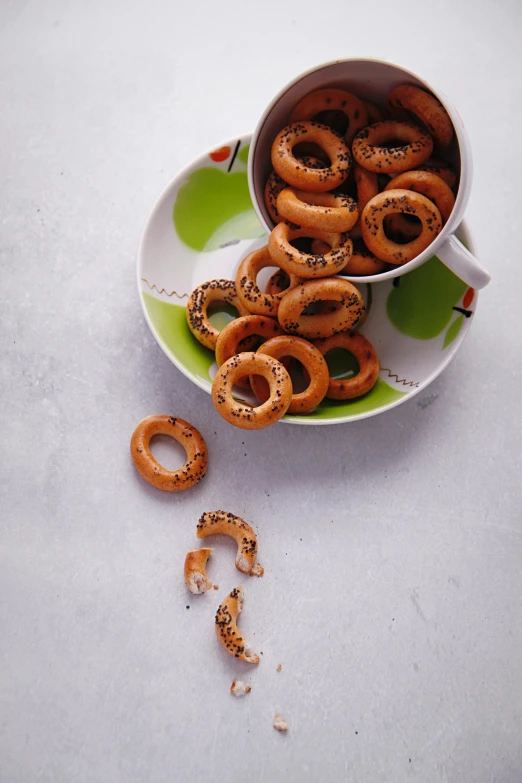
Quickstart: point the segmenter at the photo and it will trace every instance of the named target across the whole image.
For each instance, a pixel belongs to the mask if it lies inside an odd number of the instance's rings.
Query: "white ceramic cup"
[[[451,118],[455,133],[454,138],[444,156],[455,168],[460,175],[455,205],[447,222],[440,233],[426,249],[411,261],[379,274],[353,277],[346,275],[347,279],[362,282],[376,282],[402,275],[414,269],[435,255],[464,282],[476,289],[482,289],[490,280],[490,275],[480,264],[475,256],[460,242],[455,233],[462,220],[469,199],[472,181],[472,158],[470,144],[462,119],[448,99],[410,71],[391,63],[373,59],[348,59],[330,62],[307,71],[283,88],[267,107],[253,134],[248,165],[248,179],[250,192],[255,211],[268,233],[275,227],[264,204],[264,186],[272,168],[270,156],[272,143],[276,135],[289,121],[290,113],[298,101],[312,91],[327,87],[337,87],[347,89],[360,97],[382,105],[388,93],[397,86],[405,83],[416,85],[433,94],[443,105]]]

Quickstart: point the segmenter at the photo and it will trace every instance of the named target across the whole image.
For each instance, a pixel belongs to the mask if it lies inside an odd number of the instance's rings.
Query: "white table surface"
[[[521,240],[521,2],[500,0],[424,2],[263,2],[255,14],[247,3],[98,0],[4,0],[0,6],[1,360],[0,777],[1,783],[161,783],[203,781],[300,781],[515,783],[522,781]],[[251,130],[271,96],[300,70],[334,57],[363,54],[393,59],[423,75],[451,97],[465,119],[474,149],[476,175],[467,217],[493,281],[482,294],[474,325],[456,360],[428,390],[385,415],[339,427],[278,426],[252,434],[233,429],[216,415],[208,395],[191,384],[164,356],[145,325],[136,291],[135,258],[142,226],[156,198],[180,167],[226,138]],[[161,411],[187,418],[207,437],[211,457],[207,478],[195,489],[173,497],[154,490],[137,478],[128,454],[129,437],[140,418]],[[249,580],[234,570],[232,543],[218,542],[209,571],[221,590],[199,597],[189,596],[181,579],[184,553],[197,545],[194,528],[201,511],[223,507],[256,524],[265,577]],[[212,619],[221,596],[243,581],[247,597],[240,625],[263,657],[257,668],[235,662],[216,643]],[[237,676],[252,684],[252,693],[238,701],[227,690]],[[277,710],[291,725],[287,736],[271,728]]]

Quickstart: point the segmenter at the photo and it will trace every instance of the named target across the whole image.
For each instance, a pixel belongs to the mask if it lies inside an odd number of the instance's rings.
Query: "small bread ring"
[[[326,397],[332,399],[344,400],[357,398],[367,393],[376,383],[379,373],[379,361],[373,346],[367,338],[358,331],[347,331],[328,338],[314,341],[315,345],[324,356],[332,349],[339,348],[347,350],[356,358],[360,368],[359,372],[351,378],[344,380],[338,380],[330,378],[329,385]]]
[[[277,197],[281,191],[289,185],[273,170],[269,176],[266,183],[264,193],[264,199],[266,207],[271,218],[274,223],[278,223],[285,219],[278,214],[277,205]],[[304,165],[308,166],[315,169],[320,169],[325,167],[324,163],[316,157],[309,155],[298,156],[295,156],[302,161]]]
[[[431,244],[442,228],[442,222],[439,210],[429,199],[422,195],[409,190],[393,189],[381,193],[368,202],[363,212],[361,225],[363,239],[369,250],[382,260],[395,265],[401,265],[413,259]],[[385,216],[397,212],[414,215],[422,221],[422,230],[419,236],[406,244],[399,244],[391,240],[386,236],[383,223]]]
[[[212,582],[208,577],[206,573],[206,563],[213,549],[211,548],[201,548],[201,549],[188,552],[185,559],[184,570],[185,583],[189,591],[194,594],[201,594],[213,588]]]
[[[453,137],[453,126],[450,118],[444,107],[433,95],[418,87],[411,85],[400,85],[392,90],[388,95],[385,103],[386,107],[403,109],[412,113],[425,124],[433,138],[443,147],[448,146]]]
[[[430,158],[423,164],[418,169],[429,171],[435,174],[445,181],[448,186],[453,190],[457,182],[457,176],[454,170],[449,163],[435,158]]]
[[[208,281],[198,286],[192,291],[186,306],[186,317],[189,328],[196,339],[206,348],[214,350],[220,332],[210,322],[207,315],[207,308],[213,302],[223,302],[231,305],[236,308],[240,316],[249,314],[237,295],[235,281],[220,279]]]
[[[353,252],[349,262],[344,268],[341,273],[343,275],[371,275],[378,274],[384,271],[386,266],[384,262],[376,257],[369,251],[361,240],[357,240],[354,244]]]
[[[215,617],[215,625],[217,637],[224,648],[234,657],[249,663],[258,664],[260,659],[243,637],[237,626],[237,619],[242,610],[244,598],[243,588],[240,586],[233,590],[225,599],[219,607]]]
[[[349,231],[356,223],[358,216],[358,211],[356,202],[348,196],[334,193],[312,193],[287,187],[280,192],[277,198],[277,209],[279,214],[288,221],[303,228],[330,233]]]
[[[317,89],[303,97],[296,105],[292,111],[290,118],[291,123],[304,120],[310,120],[316,115],[325,111],[338,111],[344,113],[349,122],[347,131],[344,138],[349,144],[357,132],[368,124],[368,114],[367,109],[363,101],[353,94],[344,90],[333,88]]]
[[[280,223],[270,234],[268,242],[269,253],[274,261],[287,272],[306,279],[318,277],[323,277],[337,273],[347,264],[352,252],[352,242],[350,237],[336,233],[329,234],[308,229],[292,229],[287,223]],[[323,255],[314,255],[298,250],[289,243],[294,240],[301,237],[306,237],[324,240],[330,247],[330,251]]]
[[[361,232],[360,223],[362,212],[368,201],[380,192],[377,176],[376,174],[365,169],[358,164],[354,164],[354,176],[357,192],[358,220],[351,232],[351,237],[361,237]]]
[[[333,189],[342,183],[349,174],[351,163],[350,151],[341,137],[325,125],[316,122],[304,121],[288,125],[279,132],[273,143],[271,153],[272,164],[276,172],[290,185],[302,190],[314,192],[323,192]],[[330,166],[319,169],[304,165],[300,159],[293,154],[293,148],[298,144],[305,141],[315,143],[326,152],[330,160]]]
[[[282,364],[270,357],[252,352],[246,352],[233,356],[219,368],[212,385],[212,399],[218,413],[227,421],[237,427],[250,430],[264,428],[276,422],[286,413],[292,397],[292,384],[289,374]],[[270,389],[270,399],[256,408],[234,400],[232,394],[232,388],[239,378],[250,374],[261,375],[268,381]]]
[[[298,414],[307,413],[314,409],[323,399],[328,388],[329,376],[328,367],[322,355],[310,342],[295,336],[284,335],[269,340],[258,349],[258,353],[263,353],[281,361],[283,357],[289,356],[300,361],[307,372],[310,379],[309,385],[303,392],[293,393],[291,402],[287,412],[291,414]],[[252,389],[258,398],[263,401],[267,398],[266,382],[256,376],[252,375],[250,381]]]
[[[189,423],[180,418],[158,415],[147,417],[140,422],[133,433],[130,444],[131,455],[135,466],[140,475],[151,485],[164,491],[175,492],[187,489],[198,483],[204,476],[207,470],[208,459],[206,443],[199,431]],[[149,447],[151,438],[158,434],[168,435],[173,438],[183,446],[187,455],[187,460],[183,467],[173,472],[162,467],[153,456]]]
[[[236,354],[241,352],[238,348],[239,344],[246,338],[252,336],[261,337],[266,340],[283,333],[276,320],[267,316],[247,315],[234,320],[225,326],[220,334],[216,344],[216,361],[219,367]],[[238,378],[236,385],[242,388],[250,388],[248,378]]]
[[[391,180],[386,186],[384,190],[387,191],[394,189],[405,189],[420,193],[436,204],[440,213],[443,223],[447,222],[455,204],[455,198],[449,186],[438,176],[432,172],[426,171],[412,170],[398,175]]]
[[[235,563],[237,569],[246,574],[250,574],[255,565],[257,554],[257,537],[252,527],[241,518],[229,512],[220,510],[213,512],[204,512],[197,523],[196,535],[199,540],[211,535],[226,535],[231,537],[236,541],[238,548]]]
[[[392,121],[385,121],[366,127],[356,135],[352,147],[353,156],[359,165],[371,171],[381,173],[396,173],[412,169],[417,167],[429,158],[433,148],[433,140],[429,134],[418,126],[409,123]],[[381,145],[393,140],[397,140],[405,143],[399,146],[389,148]]]
[[[266,246],[247,255],[241,262],[236,275],[236,291],[242,303],[252,314],[276,317],[280,301],[284,294],[280,293],[274,295],[262,292],[256,282],[257,276],[262,269],[268,267],[273,267],[274,263]],[[294,287],[302,281],[294,275],[290,275],[289,285],[285,291]]]
[[[310,280],[295,288],[286,295],[280,305],[278,316],[280,324],[287,333],[296,334],[309,339],[323,337],[327,337],[354,326],[360,321],[364,311],[364,301],[361,293],[353,284],[342,278],[334,277],[317,280]],[[303,315],[303,311],[313,302],[326,301],[341,302],[341,307],[336,311],[313,315]]]

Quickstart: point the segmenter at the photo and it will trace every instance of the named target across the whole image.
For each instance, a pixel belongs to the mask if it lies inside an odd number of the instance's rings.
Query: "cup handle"
[[[465,247],[455,235],[451,235],[442,244],[438,249],[436,254],[445,265],[469,286],[475,289],[482,289],[490,282],[491,276],[479,263],[475,256]]]

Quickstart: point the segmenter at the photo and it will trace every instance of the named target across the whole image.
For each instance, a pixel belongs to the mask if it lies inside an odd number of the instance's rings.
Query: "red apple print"
[[[225,160],[230,156],[231,152],[231,148],[228,146],[224,146],[214,151],[209,154],[210,158],[215,162],[221,162]]]
[[[468,288],[468,289],[465,294],[463,300],[463,306],[464,308],[468,308],[472,302],[474,297],[474,293],[475,293],[473,288]]]

